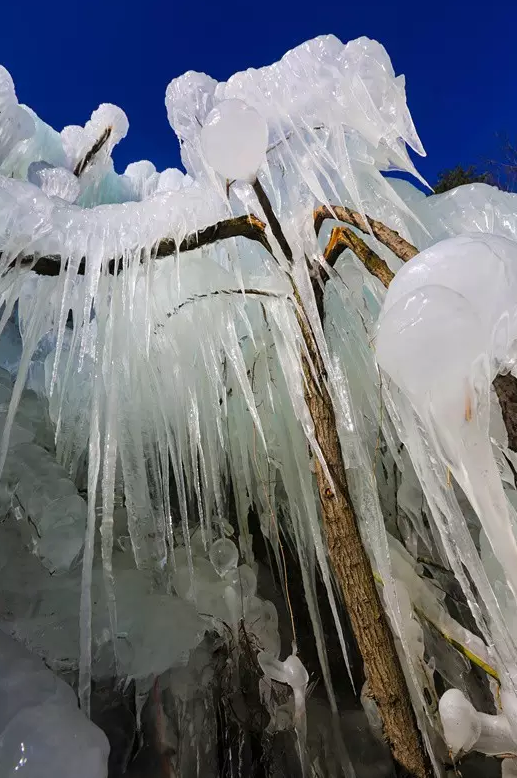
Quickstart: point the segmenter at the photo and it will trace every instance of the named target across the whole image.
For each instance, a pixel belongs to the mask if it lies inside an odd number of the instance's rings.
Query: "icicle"
[[[100,448],[99,411],[100,373],[100,364],[95,375],[90,422],[90,431],[88,469],[88,515],[83,560],[81,586],[80,615],[80,657],[78,691],[80,706],[88,717],[90,714],[92,639],[92,612],[91,591],[95,533],[96,525],[96,501],[98,480],[100,468]]]

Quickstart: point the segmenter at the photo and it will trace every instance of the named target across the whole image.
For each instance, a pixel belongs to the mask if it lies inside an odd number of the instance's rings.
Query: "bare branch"
[[[258,242],[270,253],[273,253],[265,232],[266,224],[252,214],[236,217],[221,221],[198,232],[188,235],[181,243],[178,250],[174,239],[164,239],[158,245],[156,252],[156,258],[162,258],[180,252],[189,251],[233,237],[243,237]]]
[[[409,260],[418,253],[418,249],[399,235],[399,233],[380,222],[373,219],[367,216],[368,225],[361,215],[357,212],[343,206],[333,205],[331,210],[325,206],[319,206],[314,212],[314,225],[317,236],[321,229],[323,222],[327,219],[339,220],[352,226],[367,234],[371,233],[367,226],[369,225],[374,236],[404,262]]]
[[[254,191],[267,219],[272,232],[286,258],[291,265],[293,261],[293,255],[292,250],[285,236],[281,226],[272,207],[266,192],[257,178],[252,185]]]
[[[108,126],[98,139],[81,160],[79,161],[74,169],[74,176],[80,177],[81,175],[91,162],[97,153],[101,150],[108,140],[112,132],[112,127]]]
[[[369,272],[380,280],[383,285],[387,288],[394,276],[394,274],[383,259],[382,259],[358,236],[353,231],[346,227],[334,227],[331,233],[330,239],[324,253],[324,258],[330,266],[334,266],[338,258],[345,249],[351,249],[364,265]]]
[[[218,289],[211,292],[193,295],[182,302],[171,311],[166,314],[168,319],[179,312],[185,305],[195,302],[199,300],[221,295],[226,296],[242,296],[246,295],[251,296],[268,297],[278,299],[284,299],[287,295],[268,290],[264,290],[253,288],[245,288],[244,290],[240,289]]]
[[[166,238],[158,243],[152,256],[157,259],[161,259],[179,253],[196,249],[233,237],[244,237],[259,243],[272,255],[272,250],[266,235],[264,223],[253,215],[246,215],[221,221],[204,229],[186,236],[178,247],[174,239]],[[62,261],[60,256],[54,255],[39,257],[29,255],[21,258],[21,266],[28,266],[39,275],[56,276],[60,273]],[[123,268],[123,258],[109,260],[107,267],[109,274],[118,274]],[[78,275],[85,275],[86,261],[83,257],[80,263],[78,271]],[[19,259],[10,264],[10,269],[15,267]]]

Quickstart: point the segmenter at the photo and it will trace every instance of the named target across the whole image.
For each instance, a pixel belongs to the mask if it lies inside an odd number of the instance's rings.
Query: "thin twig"
[[[218,289],[211,292],[196,294],[184,300],[171,311],[166,314],[167,318],[170,318],[181,310],[184,306],[202,299],[210,298],[221,295],[236,297],[247,295],[252,296],[268,297],[278,299],[286,298],[287,295],[268,290],[263,290],[254,288],[236,289]]]
[[[497,670],[493,667],[481,657],[474,653],[471,649],[464,645],[450,634],[441,626],[421,609],[416,606],[412,603],[415,614],[425,621],[440,634],[442,638],[472,663],[481,668],[486,673],[499,682],[499,676]],[[384,582],[379,573],[374,572],[374,577],[378,584],[384,587]],[[455,621],[451,619],[451,624]]]

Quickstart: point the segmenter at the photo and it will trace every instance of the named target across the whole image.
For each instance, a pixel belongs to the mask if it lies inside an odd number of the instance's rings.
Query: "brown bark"
[[[508,436],[508,446],[512,451],[517,452],[517,379],[511,374],[500,375],[495,378],[493,385],[498,397],[504,422]]]
[[[342,594],[363,661],[370,693],[377,705],[382,719],[384,734],[394,759],[409,775],[418,778],[429,778],[431,772],[418,727],[392,633],[378,593],[370,562],[363,545],[355,512],[348,490],[345,468],[337,428],[333,404],[325,383],[326,377],[323,365],[312,334],[305,320],[299,314],[299,321],[308,352],[320,378],[320,386],[316,384],[307,360],[302,358],[306,384],[305,396],[314,424],[316,437],[334,484],[329,484],[320,463],[316,460],[316,477],[321,506],[322,521],[331,563]]]
[[[186,236],[178,246],[173,238],[165,238],[159,242],[152,253],[152,258],[161,259],[175,254],[200,248],[213,243],[233,237],[243,237],[260,243],[268,252],[272,253],[265,231],[265,224],[252,214],[221,221],[204,229]],[[15,267],[17,262],[21,262],[22,267],[29,266],[32,271],[40,275],[53,276],[59,275],[63,259],[57,255],[52,255],[39,257],[32,255],[26,255],[12,262],[10,268]],[[123,268],[123,259],[113,259],[108,262],[107,270],[111,274],[118,274]],[[78,274],[84,276],[86,268],[86,261],[83,257],[79,265]]]
[[[350,229],[337,227],[332,230],[330,238],[324,253],[325,258],[332,267],[346,247],[352,250],[370,272],[380,280],[387,289],[394,275],[385,262],[354,233]],[[493,383],[501,408],[503,419],[508,435],[508,448],[517,453],[517,379],[511,374],[497,376]],[[378,239],[404,261],[408,261],[418,253],[418,249],[403,239],[394,231],[367,216],[368,221]],[[341,220],[349,223],[366,233],[367,228],[360,214],[339,206],[334,207],[336,215]],[[331,213],[324,205],[314,211],[314,221],[316,233],[318,233],[324,220],[328,218],[334,218]],[[314,289],[320,307],[323,300],[322,286]]]
[[[331,233],[330,239],[324,253],[324,258],[330,266],[334,266],[339,256],[347,248],[352,250],[363,263],[368,271],[379,279],[383,285],[387,287],[395,275],[390,269],[384,260],[379,257],[365,242],[350,229],[345,227],[334,227]]]
[[[74,175],[79,178],[81,175],[91,162],[96,155],[103,147],[106,143],[111,135],[112,131],[112,127],[108,126],[98,139],[81,160],[77,164],[74,170]]]
[[[316,479],[320,500],[322,521],[330,560],[350,618],[353,630],[363,661],[370,694],[376,703],[382,720],[384,734],[394,759],[408,775],[418,778],[430,778],[431,772],[428,758],[424,748],[405,679],[395,645],[394,638],[379,596],[370,561],[364,548],[354,507],[349,494],[344,461],[338,434],[334,406],[326,385],[327,378],[323,362],[314,337],[305,317],[303,302],[293,281],[295,297],[299,307],[297,316],[308,354],[317,374],[318,383],[313,375],[307,356],[301,355],[305,379],[305,398],[314,424],[315,434],[331,476],[332,486],[328,481],[321,464],[316,459]],[[289,262],[292,262],[292,253],[265,192],[257,180],[254,189],[275,237]],[[348,230],[344,233],[335,233],[336,242],[348,241],[346,245],[360,251],[362,260],[369,266],[379,269],[383,261],[359,238]],[[323,300],[322,289],[325,279],[314,278],[313,287],[320,317],[323,321]],[[383,276],[387,284],[389,270],[386,265]],[[336,257],[345,247],[335,246]],[[327,256],[333,263],[335,258]]]
[[[367,216],[366,220],[357,212],[345,207],[344,206],[331,206],[332,211],[325,206],[318,207],[314,212],[314,224],[316,232],[318,235],[324,220],[329,219],[336,219],[352,226],[367,234],[372,233],[378,240],[389,248],[397,256],[402,260],[406,261],[414,256],[418,253],[418,249],[399,235],[396,231],[391,229],[382,223]]]

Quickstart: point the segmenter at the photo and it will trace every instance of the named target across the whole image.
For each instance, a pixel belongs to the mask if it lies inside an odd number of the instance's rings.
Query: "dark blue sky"
[[[332,32],[344,41],[363,35],[378,39],[388,50],[397,73],[406,74],[409,107],[429,157],[417,165],[432,184],[439,170],[458,164],[477,163],[497,154],[497,132],[504,132],[517,139],[517,0],[447,0],[363,0],[337,3],[296,0],[241,2],[234,0],[175,0],[91,0],[79,3],[72,0],[3,0],[0,31],[0,61],[13,75],[19,100],[31,106],[45,120],[60,130],[65,124],[83,124],[101,101],[119,104],[129,116],[130,132],[114,153],[119,173],[131,160],[150,159],[160,169],[179,164],[178,144],[165,116],[164,97],[167,82],[189,69],[204,71],[221,81],[237,70],[270,64],[292,47],[315,35]]]

